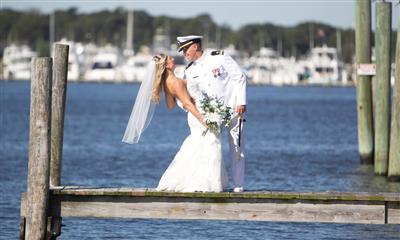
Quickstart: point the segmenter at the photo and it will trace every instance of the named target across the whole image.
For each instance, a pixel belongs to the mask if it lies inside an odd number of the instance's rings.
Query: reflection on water
[[[388,182],[386,177],[382,176],[375,176],[374,173],[374,166],[372,165],[359,165],[357,172],[358,172],[354,177],[354,191],[365,191],[365,189],[370,189],[367,191],[374,192],[386,191],[389,192],[399,192],[400,195],[399,183],[393,182]]]

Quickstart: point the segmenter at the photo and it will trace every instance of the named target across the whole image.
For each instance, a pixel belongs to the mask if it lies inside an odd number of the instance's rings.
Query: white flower
[[[200,112],[204,115],[205,119],[208,129],[203,133],[203,137],[208,130],[219,133],[221,126],[228,126],[230,122],[231,114],[231,109],[225,106],[223,101],[216,97],[212,97],[203,92],[203,97],[200,101]]]
[[[214,99],[211,99],[210,103],[214,108],[218,106],[218,104],[216,100],[217,99],[212,98]]]
[[[213,122],[220,123],[222,121],[221,116],[217,113],[211,113],[207,115],[209,120],[209,121]],[[221,124],[217,124],[219,125]]]

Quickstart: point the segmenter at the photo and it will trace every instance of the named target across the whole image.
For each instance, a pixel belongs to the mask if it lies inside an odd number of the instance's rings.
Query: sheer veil
[[[152,92],[153,86],[155,79],[155,62],[151,61],[148,65],[147,70],[147,75],[141,85],[134,104],[122,141],[126,143],[133,144],[137,143],[141,135],[148,126],[152,119],[155,109],[156,103],[152,99]]]

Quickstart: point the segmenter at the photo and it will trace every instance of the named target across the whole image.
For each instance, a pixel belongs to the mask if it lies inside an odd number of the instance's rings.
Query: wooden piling
[[[63,137],[64,123],[65,104],[66,98],[67,82],[68,62],[68,58],[69,46],[61,44],[55,44],[53,72],[52,97],[51,112],[52,113],[51,120],[51,151],[50,174],[50,186],[60,186],[62,158]]]
[[[397,35],[397,40],[395,62],[396,60],[395,82],[393,92],[392,108],[391,129],[389,153],[388,179],[390,181],[400,181],[400,19],[399,21]]]
[[[374,136],[374,150],[375,172],[376,175],[384,175],[386,176],[388,168],[389,146],[389,135],[390,113],[390,82],[391,60],[391,9],[392,7],[390,2],[376,2],[376,28],[375,41],[376,63],[376,88],[374,92],[375,109],[374,124],[375,133]]]
[[[32,75],[31,82],[30,128],[29,143],[28,178],[28,213],[26,221],[25,239],[34,240],[41,240],[45,239],[46,233],[46,229],[47,213],[49,197],[49,176],[51,120],[51,95],[52,73],[52,58],[33,58],[31,68]]]
[[[373,137],[372,114],[372,106],[371,77],[369,76],[357,76],[357,84],[356,88],[357,92],[357,105],[358,127],[358,138],[360,161],[363,164],[373,164]],[[370,63],[371,61],[371,2],[370,0],[357,0],[356,7],[356,63]]]

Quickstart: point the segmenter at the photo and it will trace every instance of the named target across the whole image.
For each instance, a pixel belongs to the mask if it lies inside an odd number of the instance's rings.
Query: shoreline
[[[266,84],[254,83],[248,82],[247,85],[250,86],[259,86],[280,87],[317,87],[326,88],[351,87],[355,87],[355,84],[352,83],[346,84],[339,83],[335,84],[313,84],[301,83],[294,85],[284,85],[286,84],[280,85]],[[68,83],[77,84],[129,84],[141,84],[141,82],[127,82],[107,81],[74,81],[68,80]],[[0,79],[0,82],[28,82],[31,80],[26,79],[8,80],[10,79]]]

